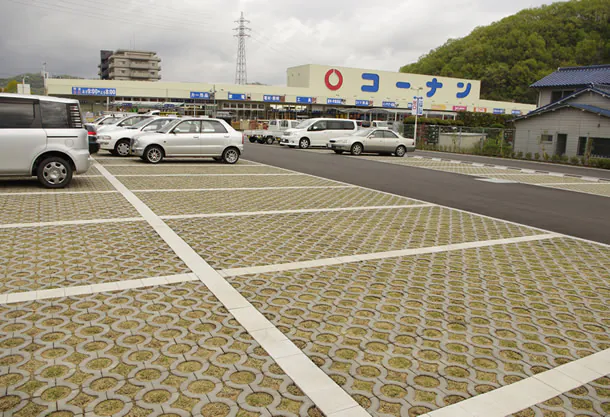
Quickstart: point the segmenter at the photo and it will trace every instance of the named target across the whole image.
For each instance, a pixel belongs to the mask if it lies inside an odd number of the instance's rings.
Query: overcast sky
[[[101,0],[84,2],[80,0],[3,0],[0,16],[0,77],[41,70],[42,63],[47,61],[47,70],[52,74],[67,74],[88,78],[96,78],[100,49],[139,49],[156,51],[162,60],[162,81],[234,82],[237,45],[233,30],[242,10],[250,23],[252,37],[247,40],[248,81],[282,85],[286,83],[286,67],[311,63],[394,71],[452,38],[465,36],[476,27],[493,23],[522,9],[553,3],[545,0],[401,0],[314,0],[302,1],[280,0]]]

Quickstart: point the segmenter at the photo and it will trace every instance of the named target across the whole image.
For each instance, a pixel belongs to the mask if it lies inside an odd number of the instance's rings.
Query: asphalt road
[[[610,244],[610,198],[524,184],[496,184],[476,180],[475,177],[341,156],[333,153],[315,153],[271,145],[247,144],[243,158],[275,166],[396,194],[437,204],[469,211],[573,236]]]
[[[610,179],[610,170],[596,169],[566,165],[519,160],[491,157],[471,155],[456,154],[452,153],[431,151],[417,151],[417,155],[436,158],[449,159],[479,163],[499,165],[543,171],[548,171],[574,175],[588,176],[600,178]]]

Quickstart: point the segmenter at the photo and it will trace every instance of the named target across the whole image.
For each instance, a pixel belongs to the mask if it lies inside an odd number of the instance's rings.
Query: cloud
[[[499,4],[485,0],[455,0],[450,3],[442,0],[379,0],[375,2],[360,0],[310,1],[306,3],[282,0],[186,0],[171,3],[152,0],[100,0],[96,2],[81,2],[77,0],[7,0],[3,5],[0,21],[0,77],[41,70],[42,62],[47,62],[47,70],[54,74],[65,74],[96,79],[100,49],[134,48],[156,51],[162,60],[162,79],[168,81],[202,81],[229,83],[234,82],[237,45],[233,29],[242,10],[250,21],[251,36],[247,41],[248,80],[280,85],[285,83],[286,67],[312,63],[395,71],[451,38],[466,36],[475,27],[489,24],[523,9],[551,3],[547,0],[516,0]]]

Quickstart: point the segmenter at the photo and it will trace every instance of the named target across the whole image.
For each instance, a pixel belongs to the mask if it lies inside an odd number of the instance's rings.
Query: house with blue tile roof
[[[593,145],[592,156],[610,158],[610,65],[597,65],[585,67],[569,67],[561,68],[529,86],[538,90],[539,94],[537,109],[515,119],[515,152],[547,154],[549,155],[584,156],[587,140],[591,140]]]

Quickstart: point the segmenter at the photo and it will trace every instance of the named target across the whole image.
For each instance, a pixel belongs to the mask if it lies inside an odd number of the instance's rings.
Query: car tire
[[[361,155],[363,151],[363,147],[362,144],[358,143],[354,143],[351,148],[350,152],[351,154],[356,156]]]
[[[164,157],[164,153],[162,148],[158,146],[149,146],[144,152],[144,157],[147,162],[154,164],[160,163],[163,159]]]
[[[403,157],[406,155],[407,151],[406,147],[402,145],[401,145],[397,147],[395,151],[395,156],[398,157]]]
[[[254,137],[250,136],[249,139],[250,143],[255,143],[257,139],[255,138],[257,137]]]
[[[217,162],[218,162],[222,161],[222,157],[213,157],[213,160]]]
[[[118,156],[117,152],[114,150],[109,150],[109,153],[114,156]]]
[[[335,150],[333,151],[337,154],[343,154],[344,151],[340,150]]]
[[[73,169],[68,161],[60,157],[53,156],[45,159],[37,166],[37,179],[45,188],[62,188],[68,185],[71,181],[73,174]]]
[[[302,149],[306,149],[310,147],[310,140],[307,138],[301,138],[299,142],[299,148]]]
[[[225,149],[222,155],[222,159],[225,163],[230,164],[235,164],[239,159],[240,155],[239,151],[235,148],[228,148],[226,149]]]
[[[260,137],[257,140],[257,142],[260,144],[264,144],[266,140],[264,139],[266,138]]]
[[[117,142],[114,150],[115,154],[121,157],[126,157],[130,155],[130,141],[126,139],[122,139],[118,141]]]
[[[275,138],[272,136],[267,136],[266,139],[266,144],[270,145],[274,143],[275,142]]]

